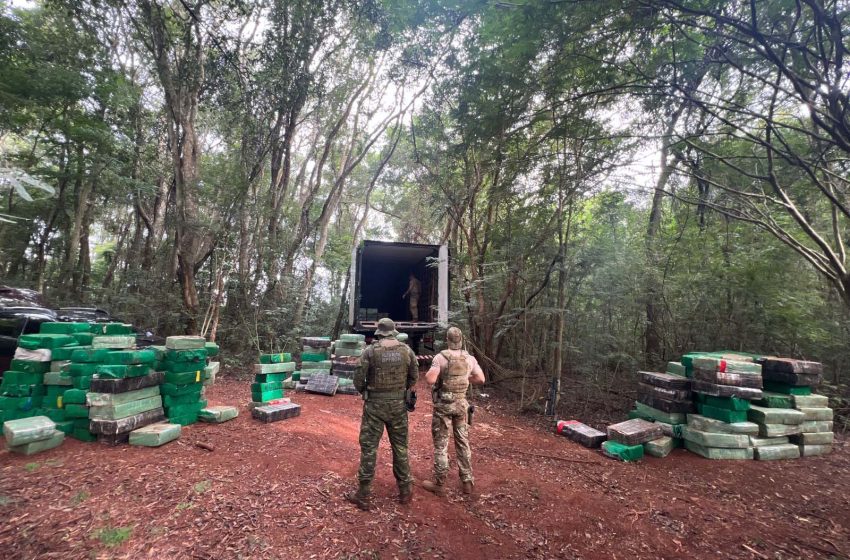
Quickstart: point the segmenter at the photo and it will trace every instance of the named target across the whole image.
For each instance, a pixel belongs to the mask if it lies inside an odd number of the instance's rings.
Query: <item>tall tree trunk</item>
[[[645,335],[644,343],[645,361],[648,366],[654,365],[662,359],[662,353],[659,329],[660,317],[660,280],[658,276],[658,271],[660,264],[660,257],[658,249],[658,238],[662,215],[662,208],[666,186],[676,164],[675,160],[671,160],[670,151],[676,126],[685,106],[681,104],[670,117],[663,135],[660,156],[660,171],[656,184],[650,210],[645,242],[647,269],[645,289]]]

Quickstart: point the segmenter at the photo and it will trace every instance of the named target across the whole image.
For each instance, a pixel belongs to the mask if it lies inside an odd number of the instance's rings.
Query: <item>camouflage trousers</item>
[[[467,415],[468,403],[465,398],[451,402],[434,402],[432,422],[432,433],[434,444],[434,467],[435,477],[439,480],[444,480],[449,470],[448,445],[451,430],[454,437],[454,441],[460,479],[465,482],[474,482],[471,465],[471,450],[469,445]]]
[[[410,471],[408,455],[408,415],[403,400],[382,400],[375,399],[364,402],[359,439],[361,450],[360,466],[358,472],[358,479],[361,486],[371,484],[375,474],[378,448],[385,428],[387,433],[393,456],[393,474],[400,488],[412,484],[413,480]]]

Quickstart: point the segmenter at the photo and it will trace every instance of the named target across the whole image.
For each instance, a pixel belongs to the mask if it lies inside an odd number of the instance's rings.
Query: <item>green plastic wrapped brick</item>
[[[125,335],[96,335],[93,339],[91,346],[96,349],[122,350],[132,348],[135,346],[136,342],[135,336]]]
[[[682,424],[686,422],[686,413],[669,413],[658,410],[642,403],[638,401],[635,401],[635,409],[641,418],[649,420],[662,422],[670,424]]]
[[[146,349],[141,350],[127,350],[109,351],[103,362],[108,365],[131,365],[150,364],[155,361],[156,352]]]
[[[87,400],[87,391],[78,389],[68,389],[63,396],[63,400],[64,404],[77,404],[82,405],[86,404]]]
[[[44,408],[40,410],[43,414],[45,416],[57,423],[67,421],[67,414],[64,408]]]
[[[183,426],[191,425],[198,421],[198,412],[184,414],[172,416],[168,416],[168,421],[173,424],[177,424]]]
[[[72,438],[80,441],[87,442],[96,442],[96,436],[89,431],[88,428],[83,428],[75,427],[70,434]]]
[[[762,365],[750,362],[738,361],[712,357],[699,357],[692,360],[693,368],[724,373],[740,373],[744,374],[751,373],[762,373]]]
[[[165,345],[167,349],[176,350],[185,350],[202,349],[206,346],[206,341],[204,337],[198,336],[184,335],[186,336],[171,336],[166,338],[166,343]]]
[[[173,396],[167,395],[163,396],[163,406],[166,408],[171,408],[177,406],[195,403],[199,401],[201,397],[200,393],[196,393],[192,394],[189,394],[177,396]]]
[[[70,387],[73,383],[73,378],[69,375],[56,371],[49,371],[44,374],[44,385],[60,385],[66,387]]]
[[[50,362],[50,370],[48,373],[52,372],[55,373],[59,373],[66,372],[71,362],[68,360],[56,361],[58,360],[54,360]]]
[[[174,373],[182,373],[203,370],[207,367],[205,362],[174,362],[167,360],[160,362],[160,370],[162,371]]]
[[[208,404],[206,400],[202,400],[189,404],[185,404],[169,407],[166,413],[169,418],[173,416],[180,416],[190,414],[197,414],[201,409],[206,408]]]
[[[92,345],[95,335],[92,333],[74,333],[72,335],[78,345]]]
[[[260,383],[269,383],[284,382],[288,378],[289,374],[285,373],[272,373],[268,374],[257,374],[255,377],[255,382]]]
[[[62,334],[71,335],[75,333],[85,333],[89,332],[90,324],[86,322],[45,322],[40,325],[39,329],[41,334]]]
[[[55,422],[44,416],[33,416],[33,417],[14,420],[4,422],[3,431],[7,446],[18,446],[49,438],[55,433]]]
[[[302,362],[321,362],[327,360],[327,354],[323,353],[309,353],[305,352],[301,354],[301,358]]]
[[[789,437],[771,437],[749,436],[751,446],[755,448],[760,447],[780,445],[789,443]]]
[[[87,348],[83,347],[73,351],[70,358],[73,363],[104,363],[110,351],[107,349],[87,347]]]
[[[195,370],[197,371],[185,372],[165,372],[164,379],[165,383],[169,383],[177,385],[184,385],[192,383],[200,383],[207,378],[204,370]]]
[[[300,371],[296,371],[292,373],[291,378],[292,381],[299,381],[301,378],[301,373]]]
[[[179,438],[181,434],[181,425],[173,423],[156,423],[131,431],[129,437],[129,444],[135,446],[158,447],[175,440]]]
[[[285,363],[255,364],[254,367],[254,373],[257,374],[280,373],[290,373],[295,371],[297,365],[293,362],[283,362]]]
[[[363,350],[358,348],[358,349],[341,348],[337,347],[335,350],[335,356],[349,356],[358,357],[362,355]]]
[[[9,365],[9,370],[13,370],[18,371],[36,374],[42,374],[47,373],[50,369],[51,362],[39,362],[24,360],[12,359]]]
[[[645,453],[651,456],[659,458],[663,458],[671,453],[675,446],[674,441],[672,437],[665,436],[643,444]]]
[[[100,379],[122,379],[132,377],[141,377],[149,374],[151,370],[149,364],[127,365],[108,365],[104,364],[98,366],[95,371],[95,375]]]
[[[222,423],[235,418],[238,416],[238,408],[234,406],[216,406],[205,408],[199,411],[198,419],[204,422],[213,423]]]
[[[602,443],[602,451],[606,456],[626,462],[636,461],[644,457],[644,449],[643,445],[628,446],[614,441],[609,440]]]
[[[84,390],[88,390],[91,386],[92,376],[78,376],[72,378],[72,384],[74,388]]]
[[[834,423],[831,421],[804,421],[800,426],[802,433],[812,433],[831,432],[833,431]]]
[[[812,388],[809,386],[794,386],[786,383],[764,380],[763,385],[764,390],[771,392],[792,395],[812,395]]]
[[[805,408],[825,408],[829,406],[829,401],[828,396],[812,394],[810,395],[794,395],[789,397],[792,401],[792,405],[791,407],[800,409]]]
[[[698,393],[694,393],[696,401],[711,406],[728,410],[741,411],[749,410],[750,406],[750,401],[736,397],[717,397]]]
[[[73,430],[74,426],[74,422],[71,420],[62,421],[56,422],[56,430],[61,432],[69,436]]]
[[[131,401],[113,405],[97,406],[91,406],[89,410],[89,417],[92,419],[105,420],[118,420],[162,407],[162,397],[159,395]]]
[[[802,433],[801,425],[777,424],[767,424],[759,423],[759,435],[762,437],[780,437],[789,436]]]
[[[708,459],[721,460],[752,460],[754,456],[754,452],[752,447],[744,448],[709,448],[687,440],[684,441],[685,449]]]
[[[833,421],[834,414],[833,409],[826,407],[797,407],[804,415],[804,421]]]
[[[799,445],[800,455],[803,457],[808,457],[826,455],[832,452],[832,445]]]
[[[68,376],[75,377],[85,376],[90,377],[95,374],[100,364],[94,363],[74,362],[69,365],[68,370]]]
[[[339,340],[343,342],[357,342],[357,343],[365,341],[365,335],[361,334],[350,333],[346,333],[341,335]]]
[[[251,389],[252,393],[258,393],[278,390],[282,389],[282,382],[270,382],[266,383],[251,383]]]
[[[151,386],[146,388],[118,393],[108,393],[88,392],[85,398],[86,402],[89,406],[113,406],[148,398],[160,395],[160,386]]]
[[[754,450],[754,456],[755,460],[763,461],[770,460],[792,459],[796,459],[800,457],[800,450],[798,446],[790,443],[756,447]]]
[[[3,385],[31,385],[42,384],[43,380],[43,372],[30,372],[10,370],[4,372],[2,380]]]
[[[187,350],[179,350],[167,349],[165,355],[164,361],[175,362],[205,362],[208,356],[207,351],[204,347],[199,349]]]
[[[54,361],[67,361],[72,359],[73,352],[77,350],[90,350],[90,347],[75,345],[52,349],[51,359]]]
[[[214,342],[206,342],[204,348],[206,349],[208,358],[212,358],[218,356],[220,349],[218,345]]]
[[[668,362],[666,368],[666,373],[680,376],[685,377],[687,376],[687,368],[682,364],[678,362]]]
[[[779,393],[765,392],[761,399],[752,402],[756,405],[767,408],[793,408],[793,396]]]
[[[709,448],[747,448],[751,446],[750,440],[750,436],[741,434],[703,432],[690,427],[683,428],[682,438],[687,442],[691,442]]]
[[[86,405],[76,404],[71,403],[65,405],[65,409],[67,418],[76,419],[86,418],[87,420],[89,417],[89,409]]]
[[[291,362],[293,361],[291,353],[278,353],[274,354],[260,354],[260,364],[275,364]]]
[[[57,447],[64,441],[65,435],[63,432],[54,429],[48,438],[19,445],[10,445],[7,439],[7,449],[13,453],[25,455],[31,455]]]
[[[252,401],[257,402],[265,402],[274,399],[281,398],[285,395],[282,389],[261,392],[251,391]]]
[[[315,370],[330,371],[333,365],[331,360],[324,360],[323,361],[309,362],[303,362],[301,367],[302,371],[307,370]]]
[[[746,422],[748,411],[736,411],[718,408],[700,403],[697,403],[697,408],[700,414],[709,418],[713,418],[724,422],[731,423]]]
[[[804,413],[798,410],[789,408],[783,409],[752,406],[748,413],[748,419],[753,422],[767,424],[777,424],[798,425],[807,419]]]
[[[18,346],[22,348],[30,350],[43,349],[51,349],[69,345],[76,344],[74,337],[66,334],[23,334],[18,339]]]
[[[111,336],[116,335],[132,335],[134,332],[132,325],[123,323],[96,323],[90,325],[90,332],[99,335],[107,335]]]
[[[160,391],[162,395],[173,396],[181,396],[193,394],[194,395],[199,395],[203,386],[197,383],[193,383],[182,385],[178,385],[171,383],[166,383],[160,386]]]

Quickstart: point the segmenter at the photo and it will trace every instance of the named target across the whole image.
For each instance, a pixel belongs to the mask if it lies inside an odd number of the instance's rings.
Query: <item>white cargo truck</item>
[[[420,353],[433,346],[433,332],[439,328],[446,328],[448,321],[449,297],[449,255],[447,246],[365,240],[353,251],[350,283],[349,314],[349,324],[352,332],[370,335],[374,332],[380,319],[386,316],[395,321],[397,330],[408,334],[413,348]],[[421,293],[418,304],[418,317],[412,319],[408,298],[403,297],[409,286],[409,276],[411,272],[421,285]]]

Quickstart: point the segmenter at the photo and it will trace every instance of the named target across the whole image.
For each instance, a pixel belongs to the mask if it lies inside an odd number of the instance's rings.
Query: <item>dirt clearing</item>
[[[831,456],[778,462],[710,461],[678,449],[667,459],[647,458],[637,464],[620,464],[487,405],[479,406],[471,433],[477,495],[473,500],[460,494],[456,471],[452,473],[450,495],[442,500],[416,487],[411,506],[398,506],[386,437],[381,446],[373,512],[359,512],[341,496],[355,486],[361,401],[355,396],[326,397],[292,393],[293,400],[303,405],[301,417],[272,424],[253,422],[246,405],[250,382],[224,378],[207,393],[210,404],[239,404],[240,417],[222,425],[197,424],[185,428],[181,439],[158,449],[105,446],[68,439],[60,448],[26,458],[0,451],[0,550],[4,559],[151,558],[250,559],[301,558],[815,558],[850,556],[850,521],[846,496],[850,495],[850,452],[840,436]],[[418,408],[411,416],[410,462],[417,482],[431,474],[430,400],[422,383]]]

